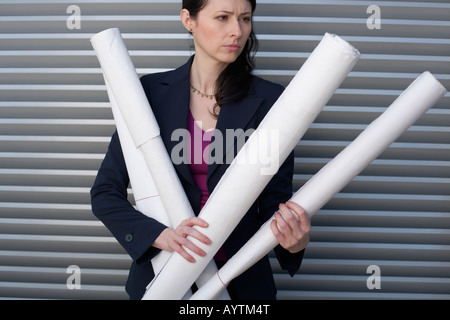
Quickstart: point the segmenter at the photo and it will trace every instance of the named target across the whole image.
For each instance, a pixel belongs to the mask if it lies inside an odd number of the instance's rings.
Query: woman
[[[141,81],[161,130],[161,136],[170,155],[179,141],[174,141],[172,134],[176,130],[182,128],[195,135],[196,130],[201,132],[203,144],[197,147],[191,142],[188,162],[174,163],[179,178],[195,213],[198,214],[229,165],[226,161],[209,161],[212,157],[205,156],[198,158],[195,154],[208,155],[208,146],[218,133],[224,137],[222,153],[237,152],[237,144],[228,151],[225,131],[231,129],[255,129],[282,92],[283,87],[251,75],[253,68],[252,54],[257,44],[252,25],[252,18],[256,5],[256,0],[184,0],[180,17],[184,26],[192,35],[195,47],[195,53],[186,64],[173,71],[143,76]],[[198,230],[208,227],[207,222],[197,217],[187,219],[174,229],[169,228],[135,210],[127,199],[127,188],[129,180],[118,137],[115,132],[91,192],[93,212],[108,228],[130,255],[133,261],[126,287],[131,299],[139,299],[143,296],[146,286],[154,276],[150,260],[161,250],[176,251],[190,262],[195,262],[195,255],[205,256],[204,252],[186,237],[191,236],[206,244],[212,242]],[[287,201],[292,194],[293,155],[291,154],[270,182],[213,259],[219,267],[245,244],[261,225],[278,210],[271,225],[272,231],[280,243],[275,252],[282,268],[286,270],[293,276],[300,267],[304,250],[309,240],[310,224],[307,215],[299,205]],[[276,299],[276,290],[269,260],[265,257],[229,285],[228,290],[233,299]],[[183,247],[189,248],[194,254],[189,254]]]

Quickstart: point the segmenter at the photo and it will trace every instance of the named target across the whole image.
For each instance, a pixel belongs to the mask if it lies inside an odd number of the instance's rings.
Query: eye
[[[218,16],[217,19],[221,21],[227,21],[228,17],[229,16],[224,15],[220,15],[222,16]]]

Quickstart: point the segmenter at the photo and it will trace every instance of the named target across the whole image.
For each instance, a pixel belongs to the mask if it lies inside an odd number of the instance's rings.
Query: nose
[[[241,23],[239,20],[240,19],[233,19],[233,22],[231,23],[230,30],[231,28],[230,33],[232,37],[237,37],[235,38],[240,39],[241,38],[243,33]]]

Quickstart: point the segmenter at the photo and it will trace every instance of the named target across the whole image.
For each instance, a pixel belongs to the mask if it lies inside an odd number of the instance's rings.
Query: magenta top
[[[191,172],[194,179],[201,191],[201,202],[200,209],[201,211],[209,197],[207,185],[208,158],[209,154],[209,146],[214,133],[214,130],[206,132],[201,129],[193,117],[191,112],[189,112],[188,130],[190,134],[191,145],[188,149],[190,153],[189,156],[190,161],[189,166]],[[222,247],[216,254],[214,259],[217,261],[222,261],[226,260],[226,256]]]
[[[201,209],[202,209],[209,197],[207,186],[208,157],[209,151],[209,147],[214,131],[204,132],[195,121],[191,113],[189,112],[188,130],[190,134],[191,146],[187,149],[190,151],[189,158],[190,159],[189,166],[190,170],[195,181],[199,187],[202,193],[201,200]]]

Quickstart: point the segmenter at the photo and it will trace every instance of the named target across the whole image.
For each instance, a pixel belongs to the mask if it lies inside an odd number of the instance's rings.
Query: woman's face
[[[195,54],[222,64],[228,64],[234,62],[244,49],[248,39],[252,30],[252,8],[249,0],[208,0],[207,4],[199,13],[196,19],[190,20],[190,27],[192,30],[196,53]]]

